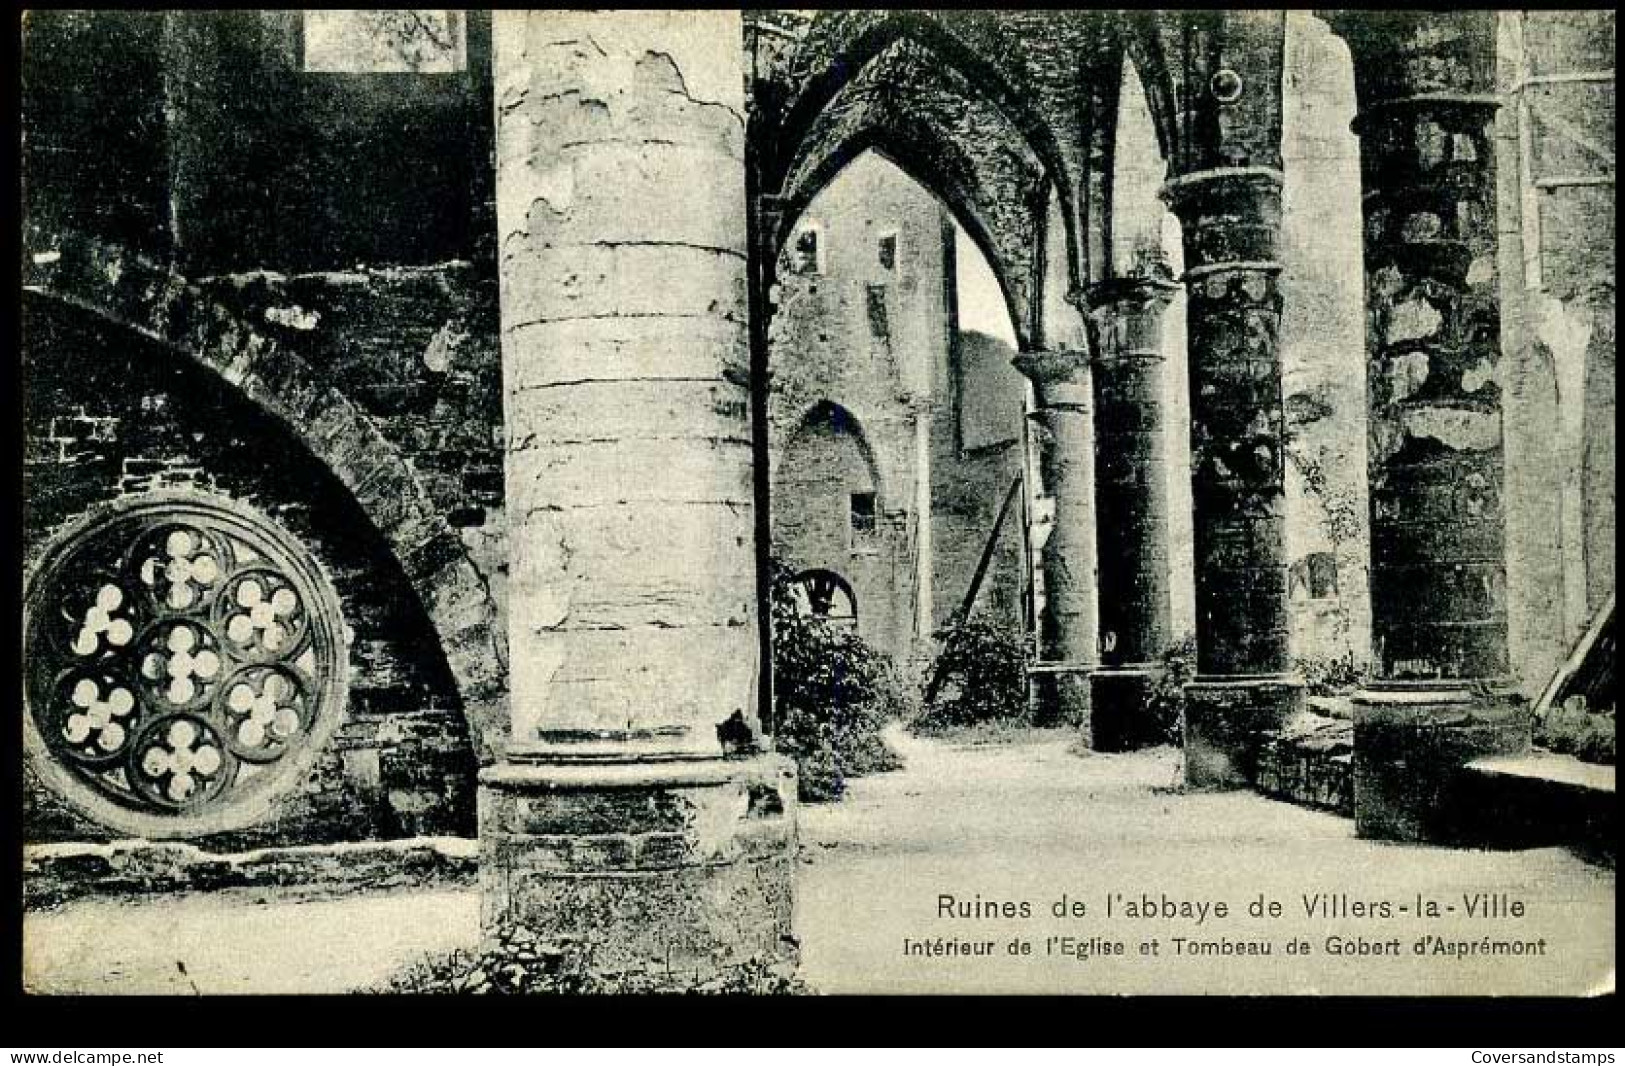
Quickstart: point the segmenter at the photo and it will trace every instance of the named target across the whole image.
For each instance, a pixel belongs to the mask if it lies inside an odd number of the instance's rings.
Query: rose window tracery
[[[305,548],[269,518],[236,502],[197,493],[156,493],[113,505],[81,522],[50,546],[31,576],[25,608],[27,735],[31,762],[41,777],[90,815],[114,828],[151,836],[187,836],[246,825],[300,778],[336,726],[345,696],[345,629],[336,594]]]

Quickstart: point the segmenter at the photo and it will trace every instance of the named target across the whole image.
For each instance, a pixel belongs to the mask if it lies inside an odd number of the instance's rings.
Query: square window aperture
[[[439,10],[336,10],[314,9],[303,12],[304,71],[315,73],[457,73],[467,68],[465,19],[463,11]]]

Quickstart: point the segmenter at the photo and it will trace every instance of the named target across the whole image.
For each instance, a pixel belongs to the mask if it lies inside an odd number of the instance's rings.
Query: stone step
[[[1281,729],[1263,738],[1258,755],[1253,785],[1263,794],[1305,806],[1330,810],[1352,818],[1354,810],[1352,771],[1353,723],[1347,718],[1306,711],[1291,717]]]
[[[1615,850],[1614,819],[1616,767],[1583,762],[1571,756],[1537,750],[1527,754],[1483,757],[1467,764],[1462,783],[1466,801],[1482,810],[1482,824],[1490,835],[1485,842],[1491,846],[1510,847],[1570,846],[1590,857],[1613,865]]]

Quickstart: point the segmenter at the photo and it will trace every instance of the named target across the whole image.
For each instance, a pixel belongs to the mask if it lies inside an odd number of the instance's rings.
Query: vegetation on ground
[[[808,994],[813,991],[784,965],[754,959],[707,976],[675,971],[643,971],[615,974],[592,973],[590,952],[580,948],[546,948],[527,930],[516,928],[505,931],[491,947],[476,951],[464,949],[427,956],[400,969],[375,986],[360,991],[372,994],[441,994],[780,995]]]
[[[890,721],[907,719],[914,705],[890,657],[861,638],[853,626],[802,613],[795,597],[794,570],[775,562],[772,593],[775,747],[795,759],[799,771],[799,797],[804,801],[832,801],[844,794],[848,779],[902,767],[901,758],[885,744],[880,731]]]
[[[1611,707],[1598,711],[1589,710],[1583,697],[1572,697],[1561,706],[1550,707],[1535,723],[1534,743],[1538,746],[1557,753],[1571,755],[1582,761],[1606,765],[1615,765],[1615,710]]]
[[[1146,712],[1151,722],[1150,733],[1158,743],[1179,746],[1183,744],[1183,726],[1185,706],[1184,686],[1194,678],[1196,665],[1196,643],[1193,635],[1187,634],[1170,645],[1161,656],[1162,670],[1153,683]]]
[[[911,725],[916,732],[930,733],[985,723],[1031,724],[1031,712],[1027,696],[1027,671],[1032,655],[1025,635],[982,615],[957,613],[937,634],[940,649],[925,678],[921,712]]]
[[[1304,679],[1306,694],[1312,696],[1341,696],[1354,692],[1370,679],[1368,664],[1356,659],[1351,652],[1341,656],[1331,657],[1299,657],[1293,661],[1293,670]]]

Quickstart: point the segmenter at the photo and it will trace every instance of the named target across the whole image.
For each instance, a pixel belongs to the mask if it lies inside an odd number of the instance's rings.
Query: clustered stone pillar
[[[1280,726],[1301,704],[1302,682],[1291,673],[1284,501],[1284,417],[1279,330],[1281,311],[1279,244],[1282,173],[1265,166],[1230,166],[1171,177],[1161,194],[1183,223],[1188,300],[1194,545],[1198,674],[1186,689],[1185,784],[1196,789],[1250,785],[1261,735]]]
[[[1053,511],[1049,533],[1038,554],[1044,589],[1043,606],[1038,622],[1039,659],[1030,669],[1030,698],[1037,723],[1078,725],[1085,733],[1085,743],[1091,743],[1090,676],[1098,660],[1098,636],[1096,593],[1096,554],[1092,515],[1094,506],[1091,378],[1088,353],[1068,349],[1021,354],[1013,362],[1034,383],[1036,404],[1027,417],[1038,455],[1039,481]]]
[[[1461,767],[1477,755],[1525,751],[1530,744],[1530,720],[1509,676],[1504,554],[1502,413],[1494,140],[1494,11],[1340,16],[1334,25],[1351,42],[1360,108],[1355,125],[1362,141],[1367,291],[1373,634],[1378,679],[1356,697],[1354,766],[1357,831],[1364,836],[1412,840],[1457,838],[1473,823],[1472,812],[1454,809]]]
[[[488,938],[522,926],[545,946],[583,948],[600,973],[656,968],[703,972],[753,957],[784,961],[790,952],[795,784],[788,761],[759,751],[755,698],[758,664],[751,437],[747,422],[746,245],[739,13],[500,11],[494,15],[497,182],[510,557],[509,614],[512,736],[503,760],[481,774],[480,823],[483,924]]]
[[[1094,364],[1097,526],[1101,665],[1092,676],[1093,747],[1103,751],[1122,751],[1150,745],[1158,740],[1148,705],[1170,635],[1171,603],[1168,493],[1165,476],[1167,457],[1163,394],[1164,384],[1163,316],[1178,286],[1167,277],[1150,274],[1108,280],[1094,286],[1086,293],[1096,353]]]

